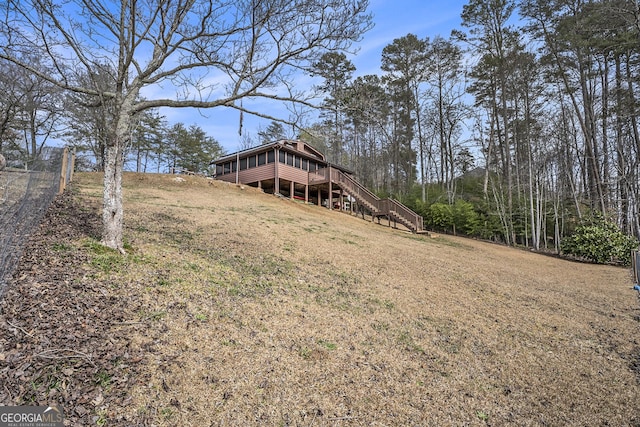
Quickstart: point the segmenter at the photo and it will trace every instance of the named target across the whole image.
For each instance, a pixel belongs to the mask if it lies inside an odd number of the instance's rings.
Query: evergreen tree
[[[279,122],[272,121],[266,129],[258,131],[258,135],[260,139],[260,144],[267,144],[279,140],[283,139],[287,139],[284,128],[283,124]]]
[[[345,163],[343,157],[344,153],[346,100],[349,83],[355,70],[355,66],[349,61],[344,53],[332,52],[326,52],[318,61],[313,64],[312,76],[318,76],[324,79],[323,83],[317,87],[317,90],[327,95],[324,99],[322,107],[324,112],[320,115],[325,118],[327,127],[332,128],[328,143],[330,149],[327,154],[329,161],[340,163]]]
[[[188,172],[204,174],[210,174],[213,172],[210,168],[211,161],[222,156],[224,152],[221,146],[214,138],[207,136],[205,132],[197,125],[191,125],[188,129],[181,122],[172,126],[167,134],[168,158],[169,171],[179,172],[183,171]]]
[[[394,107],[393,113],[393,135],[390,148],[393,171],[393,182],[392,189],[395,194],[406,194],[416,178],[414,140],[417,134],[417,144],[420,154],[421,181],[424,185],[425,176],[424,151],[424,132],[422,122],[422,113],[419,102],[421,85],[425,82],[428,59],[427,54],[428,40],[421,40],[412,34],[396,39],[383,49],[381,69],[386,72],[385,79],[387,81]],[[425,193],[423,184],[423,199]]]

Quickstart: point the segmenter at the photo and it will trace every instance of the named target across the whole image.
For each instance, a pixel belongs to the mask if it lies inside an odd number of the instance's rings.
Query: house
[[[304,141],[280,140],[248,149],[219,158],[212,162],[215,166],[215,178],[223,181],[257,187],[268,193],[275,194],[334,209],[344,210],[347,206],[350,211],[370,215],[372,219],[385,217],[390,221],[399,222],[413,232],[423,232],[423,219],[411,210],[393,199],[381,199],[356,181],[349,169],[329,163],[323,154]]]

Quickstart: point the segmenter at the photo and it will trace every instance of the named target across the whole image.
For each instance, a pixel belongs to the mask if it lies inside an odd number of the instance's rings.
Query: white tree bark
[[[122,251],[123,251],[123,220],[124,216],[122,190],[123,151],[118,143],[106,147],[106,152],[104,177],[103,200],[103,223],[102,242],[105,246]]]

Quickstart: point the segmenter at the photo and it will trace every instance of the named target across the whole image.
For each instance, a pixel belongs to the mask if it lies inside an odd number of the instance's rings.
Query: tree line
[[[29,165],[51,139],[61,139],[76,151],[78,169],[104,172],[106,148],[112,135],[116,118],[114,105],[108,102],[101,102],[94,96],[64,92],[52,84],[8,62],[0,62],[0,115],[2,119],[0,129],[0,152],[10,153],[10,159],[17,166]],[[206,134],[196,123],[188,126],[182,123],[171,124],[154,108],[135,115],[133,122],[130,141],[125,150],[125,168],[137,172],[168,172],[182,170],[211,175],[210,162],[223,154],[223,148],[216,139]],[[108,85],[108,78],[103,78],[104,85]]]
[[[453,30],[449,37],[420,38],[412,33],[393,41],[382,50],[381,74],[353,77],[357,69],[344,53],[328,52],[315,64],[314,74],[324,82],[316,88],[324,95],[322,119],[310,126],[302,136],[326,151],[331,161],[349,166],[363,183],[379,193],[394,196],[424,215],[430,227],[497,240],[507,244],[559,250],[565,237],[572,234],[582,223],[600,218],[615,224],[624,234],[640,237],[640,136],[638,125],[640,70],[640,6],[633,0],[524,0],[472,0],[462,9],[462,28]]]

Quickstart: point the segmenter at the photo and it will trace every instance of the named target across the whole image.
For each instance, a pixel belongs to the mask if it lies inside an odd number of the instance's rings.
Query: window
[[[254,156],[252,156],[248,158],[249,160],[249,168],[253,168],[256,167],[256,157]]]
[[[225,163],[224,166],[223,174],[227,174],[230,173],[231,164],[229,163]]]
[[[295,166],[296,168],[300,168],[301,166],[301,158],[299,156],[295,156]]]
[[[275,161],[275,152],[273,151],[269,151],[267,154],[267,163],[274,163]]]
[[[247,158],[242,158],[244,159],[240,159],[240,169],[241,171],[247,169],[247,163],[248,165]]]
[[[223,173],[223,166],[218,164],[216,166],[216,175],[222,175]]]
[[[312,161],[310,161],[309,164],[309,171],[311,172],[315,172],[317,170],[317,166],[316,162]]]
[[[293,166],[294,158],[295,156],[293,154],[289,153],[287,153],[287,165],[292,166]]]
[[[303,159],[302,162],[302,169],[306,171],[309,169],[309,161],[307,159]]]
[[[236,172],[237,170],[237,161],[232,161],[231,166],[231,172]]]
[[[258,166],[264,165],[266,162],[266,153],[262,153],[258,154]]]
[[[279,151],[279,162],[281,163],[285,163],[285,161],[286,153],[282,151]]]

